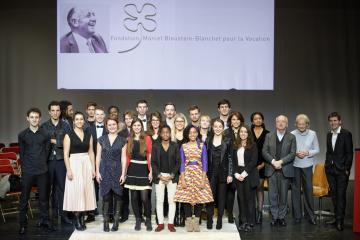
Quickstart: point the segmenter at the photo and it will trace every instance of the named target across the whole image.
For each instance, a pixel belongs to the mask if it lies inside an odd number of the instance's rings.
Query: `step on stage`
[[[75,230],[69,240],[89,240],[93,239],[100,240],[113,240],[117,239],[132,240],[224,240],[233,240],[240,239],[240,236],[235,224],[229,224],[225,218],[223,222],[223,227],[220,231],[215,229],[216,219],[214,219],[214,225],[212,230],[206,230],[206,221],[202,221],[202,225],[200,227],[200,232],[186,232],[185,227],[177,227],[175,232],[171,232],[167,229],[167,225],[165,223],[165,229],[160,232],[151,231],[151,232],[145,231],[147,230],[143,222],[140,231],[134,231],[135,220],[134,216],[130,216],[128,221],[119,225],[119,230],[116,232],[103,232],[103,224],[102,217],[97,217],[95,222],[87,224],[87,229],[84,231],[79,231]],[[153,229],[156,228],[154,217],[153,218]],[[110,224],[110,229],[112,225]]]

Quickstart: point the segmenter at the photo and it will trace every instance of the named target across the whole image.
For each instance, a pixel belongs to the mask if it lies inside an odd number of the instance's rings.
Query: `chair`
[[[6,165],[4,166],[9,165],[11,166],[12,164],[12,160],[8,159],[0,158],[0,166]]]
[[[21,192],[19,191],[15,191],[13,192],[9,192],[5,195],[5,199],[1,201],[0,202],[0,210],[3,220],[4,223],[6,223],[5,215],[6,216],[7,215],[19,213],[18,208],[19,203],[20,199]],[[15,174],[15,172],[14,168],[10,165],[0,165],[0,174]],[[12,207],[4,208],[3,207],[3,201],[4,203],[7,199],[8,198],[12,198],[15,197],[16,199],[15,201],[11,201]],[[32,209],[30,201],[28,202],[29,206],[30,214],[31,218],[33,218],[33,209]]]
[[[0,153],[0,159],[10,159],[16,161],[18,158],[17,154],[14,152],[4,152]]]
[[[6,147],[2,148],[2,152],[4,153],[9,152],[13,152],[17,154],[21,153],[20,152],[20,150],[19,146],[14,146],[16,147]]]
[[[15,142],[11,143],[10,142],[9,147],[14,147],[19,146],[19,143]]]
[[[325,171],[325,167],[324,164],[316,164],[313,176],[313,196],[318,198],[319,200],[319,208],[317,212],[316,210],[316,214],[319,215],[319,218],[321,222],[322,215],[328,215],[328,213],[323,211],[323,206],[322,201],[324,197],[329,197],[329,186],[326,175]]]
[[[7,146],[3,143],[0,143],[0,151],[3,147]]]

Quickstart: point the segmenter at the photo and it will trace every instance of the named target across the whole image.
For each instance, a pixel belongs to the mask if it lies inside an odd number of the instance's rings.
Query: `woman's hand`
[[[181,186],[184,190],[185,188],[186,190],[187,186],[184,178],[181,182]]]
[[[73,174],[71,169],[70,168],[67,172],[67,176],[70,181],[73,180]]]
[[[150,172],[148,176],[149,181],[151,184],[152,180],[152,173]]]
[[[92,179],[96,178],[96,172],[94,171],[92,171]]]
[[[96,178],[96,179],[99,184],[102,180],[101,174],[98,172],[97,171]]]
[[[122,185],[125,183],[126,177],[127,176],[121,175],[121,176],[119,181],[121,186]]]

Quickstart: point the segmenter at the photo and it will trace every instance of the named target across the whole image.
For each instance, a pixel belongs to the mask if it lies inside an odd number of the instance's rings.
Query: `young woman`
[[[240,208],[241,221],[242,223],[238,230],[248,232],[252,232],[255,221],[255,192],[259,182],[259,177],[257,169],[258,153],[257,147],[253,140],[251,129],[247,126],[244,125],[240,127],[238,136],[234,144],[234,173],[235,181]]]
[[[236,139],[241,125],[244,124],[244,119],[243,115],[239,112],[232,112],[229,116],[227,126],[230,126],[224,131],[224,135],[228,138],[233,142],[235,142]],[[234,180],[231,184],[228,184],[227,189],[227,198],[226,207],[228,215],[228,222],[230,223],[234,223],[233,208],[235,199],[236,187]],[[239,204],[239,200],[238,198],[238,202]]]
[[[145,212],[146,220],[145,224],[148,231],[152,231],[151,216],[151,198],[150,192],[152,188],[151,185],[152,180],[151,161],[152,142],[151,137],[146,135],[143,129],[143,124],[140,118],[132,121],[130,135],[128,138],[128,142],[126,146],[127,162],[127,175],[124,187],[130,189],[132,206],[134,214],[136,218],[135,228],[136,232],[141,230],[141,219],[142,213],[138,203],[141,200]]]
[[[100,189],[100,194],[103,200],[103,229],[105,232],[109,232],[109,204],[111,199],[115,199],[114,203],[115,214],[114,219],[114,223],[111,230],[116,232],[118,229],[122,201],[123,189],[122,183],[123,185],[125,180],[126,158],[126,139],[118,135],[118,122],[117,118],[108,118],[105,122],[108,134],[101,136],[98,140],[97,146],[96,167],[96,176]]]
[[[95,210],[96,206],[95,190],[94,188],[93,179],[95,176],[95,168],[93,147],[92,144],[93,142],[91,134],[87,131],[83,130],[85,119],[84,114],[80,112],[76,112],[74,115],[74,129],[65,135],[63,143],[64,151],[64,157],[67,173],[64,196],[63,210],[73,212],[75,217],[74,225],[76,229],[82,231],[86,229],[86,226],[84,220],[84,212]]]
[[[233,176],[233,164],[232,159],[233,149],[232,145],[231,140],[223,136],[224,128],[224,122],[220,119],[215,119],[212,125],[212,133],[207,143],[208,165],[208,170],[207,174],[210,184],[213,195],[216,200],[218,212],[217,216],[217,220],[216,229],[220,230],[222,227],[222,218],[225,206],[226,201],[226,197],[227,185],[233,181],[232,174]],[[213,224],[214,206],[214,202],[212,202],[207,204],[207,228],[212,230]]]
[[[254,137],[254,140],[257,145],[258,152],[258,156],[257,167],[259,174],[260,179],[261,179],[256,191],[257,206],[256,219],[256,224],[261,224],[262,222],[262,213],[264,197],[264,192],[262,186],[263,186],[263,182],[265,178],[265,163],[262,154],[262,150],[264,143],[266,134],[270,132],[265,128],[263,113],[259,112],[255,112],[251,114],[250,120],[252,124],[251,127],[252,133]]]
[[[180,161],[180,157],[179,150],[177,144],[171,141],[171,130],[169,126],[166,125],[160,128],[160,134],[161,142],[153,145],[152,152],[152,157],[151,164],[153,173],[153,177],[155,185],[156,197],[156,210],[158,221],[158,225],[155,231],[158,232],[164,230],[164,202],[165,188],[167,189],[168,195],[168,203],[169,207],[168,220],[168,228],[170,232],[175,232],[174,223],[174,219],[175,215],[176,205],[174,201],[174,197],[179,176]]]
[[[179,149],[185,141],[184,132],[185,127],[188,125],[187,119],[183,113],[177,113],[174,117],[174,122],[173,127],[171,130],[171,140],[177,143]],[[176,211],[175,215],[174,224],[177,227],[185,227],[185,215],[184,204],[177,202],[176,205]]]
[[[206,115],[202,115],[200,118],[200,139],[202,142],[206,142],[206,140],[210,131],[211,120],[210,116]]]
[[[208,178],[207,177],[207,152],[204,144],[198,142],[198,129],[194,126],[190,125],[184,130],[184,135],[187,141],[181,146],[180,151],[181,160],[179,185],[178,185],[174,200],[177,202],[185,203],[185,210],[186,222],[185,224],[188,232],[193,232],[191,231],[200,232],[199,224],[199,220],[202,207],[203,204],[209,203],[214,201]],[[193,213],[192,208],[194,208],[195,219],[192,219]]]
[[[151,136],[152,141],[153,143],[157,143],[161,142],[160,138],[159,137],[159,130],[162,124],[162,117],[160,113],[158,112],[152,112],[150,116],[150,123],[149,128],[147,132],[148,135]]]

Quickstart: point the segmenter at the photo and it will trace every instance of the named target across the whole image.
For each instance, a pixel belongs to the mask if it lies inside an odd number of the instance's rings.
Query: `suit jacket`
[[[245,148],[244,155],[245,170],[249,176],[245,177],[250,181],[250,185],[251,187],[255,187],[259,185],[259,174],[257,170],[258,152],[256,143],[254,143],[249,149]],[[237,173],[241,174],[242,173],[238,171],[238,160],[237,153],[238,149],[234,149],[233,154],[234,169],[233,174]]]
[[[332,144],[332,134],[330,131],[327,135],[327,149],[326,154],[325,167],[327,168],[333,165],[337,169],[341,171],[346,171],[350,172],[352,164],[353,158],[353,148],[352,133],[347,130],[343,128],[341,128],[340,132],[337,137],[334,150],[333,151]]]
[[[181,163],[179,149],[176,143],[174,142],[170,142],[168,151],[169,161],[169,165],[170,173],[173,177],[172,181],[173,183],[177,183],[179,179],[179,175],[180,163]],[[160,164],[160,159],[161,147],[162,147],[161,143],[157,143],[153,145],[152,150],[151,159],[151,163],[153,174],[154,183],[157,184],[159,183],[159,176],[161,171],[159,170],[161,169]]]
[[[79,53],[79,49],[76,41],[74,36],[72,32],[69,32],[60,39],[60,53]],[[94,34],[91,38],[91,42],[94,49],[95,53],[108,53],[105,42],[99,34]]]
[[[90,133],[92,135],[93,141],[93,148],[95,156],[96,156],[97,150],[97,141],[98,137],[102,137],[101,136],[97,136],[96,125],[96,123],[89,125],[89,127],[87,129]],[[103,128],[102,136],[106,135],[105,122],[104,124],[104,130]]]
[[[275,172],[275,168],[272,166],[271,162],[273,159],[278,160],[283,160],[282,171],[285,177],[294,177],[294,173],[293,162],[295,158],[296,152],[296,139],[294,135],[286,131],[285,135],[284,135],[282,144],[281,155],[280,159],[276,159],[275,154],[276,156],[276,145],[277,131],[266,134],[264,145],[262,151],[263,156],[265,161],[265,174],[268,178]]]
[[[220,167],[222,171],[221,171],[224,175],[219,177],[222,182],[226,182],[228,176],[232,176],[234,171],[233,166],[233,146],[231,139],[230,139],[223,137],[221,144],[221,152]],[[207,139],[206,144],[207,148],[208,160],[208,170],[207,174],[209,179],[211,179],[214,172],[214,167],[219,167],[217,166],[213,166],[213,161],[212,150],[213,146],[212,141],[212,137],[208,138]]]

